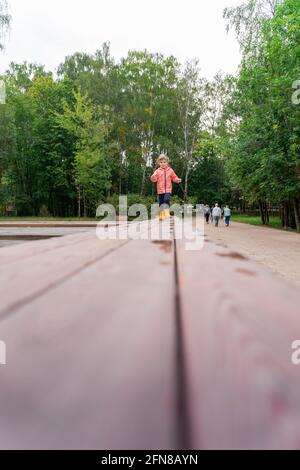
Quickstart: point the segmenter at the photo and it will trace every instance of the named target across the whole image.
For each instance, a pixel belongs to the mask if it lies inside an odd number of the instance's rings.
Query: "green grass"
[[[241,215],[233,215],[232,217],[232,221],[237,222],[254,225],[273,228],[277,229],[284,230],[282,226],[281,219],[278,217],[270,217],[270,220],[268,225],[264,225],[262,224],[260,216],[251,216],[243,214],[239,214]],[[291,231],[296,232],[296,230],[294,229],[289,228],[288,231]]]

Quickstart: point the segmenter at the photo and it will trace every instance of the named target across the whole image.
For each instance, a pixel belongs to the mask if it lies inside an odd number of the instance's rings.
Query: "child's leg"
[[[164,203],[165,209],[164,211],[165,217],[169,218],[170,216],[170,200],[171,194],[169,193],[165,193],[164,198]]]
[[[164,209],[163,208],[162,206],[164,203],[164,196],[166,195],[162,194],[159,194],[158,197],[158,201],[160,210]]]
[[[164,198],[165,194],[160,194],[158,195],[159,211],[160,211],[159,214],[159,219],[162,220],[164,219]]]
[[[165,193],[164,198],[164,204],[168,207],[166,208],[170,208],[170,202],[171,194],[169,193]]]

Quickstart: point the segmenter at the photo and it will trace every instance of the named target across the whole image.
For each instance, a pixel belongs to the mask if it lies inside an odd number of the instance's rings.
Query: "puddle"
[[[172,246],[172,241],[167,240],[163,240],[161,241],[157,240],[152,242],[152,243],[159,245],[160,249],[168,253],[171,252]]]
[[[254,272],[243,268],[237,268],[235,271],[239,273],[254,277],[257,276],[257,273]]]
[[[228,257],[241,260],[248,260],[248,258],[241,254],[237,252],[232,252],[228,253],[215,253],[219,256],[224,257]]]

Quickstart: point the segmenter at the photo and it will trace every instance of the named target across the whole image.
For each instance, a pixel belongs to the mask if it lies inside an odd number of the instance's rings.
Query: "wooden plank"
[[[7,449],[172,449],[178,446],[176,406],[177,398],[174,310],[174,256],[171,242],[153,242],[147,240],[129,242],[39,296],[0,322],[0,336],[7,344],[7,365],[1,369],[0,380],[1,395],[0,406],[0,448]],[[38,279],[48,275],[49,269],[47,263],[40,258],[43,268],[34,268]],[[20,262],[20,270],[25,267]]]
[[[185,251],[183,240],[176,240],[180,299],[180,313],[183,342],[183,358],[185,366],[185,392],[189,425],[190,445],[191,449],[297,449],[300,445],[300,369],[291,363],[291,343],[300,338],[299,291],[287,283],[268,273],[239,254],[206,242],[201,251]]]
[[[54,250],[86,240],[91,239],[95,237],[95,233],[92,229],[92,231],[76,233],[67,235],[60,237],[50,238],[43,240],[32,241],[29,243],[25,243],[21,245],[14,246],[14,245],[5,247],[0,249],[0,265],[1,267],[9,263],[18,261],[22,259],[29,258],[41,253]]]
[[[104,256],[111,251],[117,249],[128,240],[99,240],[95,233],[84,233],[75,238],[76,243],[74,243],[74,238],[70,236],[63,237],[60,241],[56,239],[49,239],[43,247],[43,250],[39,252],[39,245],[44,241],[31,242],[27,247],[23,245],[19,245],[19,250],[14,250],[19,253],[23,248],[27,255],[13,262],[11,257],[10,262],[6,264],[0,275],[0,296],[1,300],[0,311],[0,318],[10,313],[17,307],[25,302],[28,302],[36,296],[50,288],[57,285],[65,279],[73,275]],[[11,249],[9,254],[17,255]],[[27,256],[34,252],[35,256]],[[3,248],[3,251],[8,250],[8,248]]]
[[[75,243],[81,242],[81,241],[95,238],[96,234],[96,229],[90,228],[92,229],[75,233],[65,234],[61,237],[58,238],[54,241],[51,237],[45,240],[31,241],[30,245],[28,243],[21,246],[10,246],[0,249],[0,267],[8,263],[17,261],[21,259],[28,258],[40,253],[47,251],[51,251],[64,246]],[[107,226],[109,227],[115,225],[108,222],[103,225],[103,227]],[[19,234],[22,236],[22,232]]]
[[[54,252],[41,254],[29,260],[27,259],[17,262],[9,264],[1,274],[0,292],[1,298],[0,317],[14,310],[17,306],[29,301],[37,295],[58,284],[67,278],[75,274],[88,265],[94,262],[104,256],[112,250],[116,249],[122,244],[121,242],[109,241],[100,242],[95,240],[92,240],[76,245],[75,249],[72,247],[58,249]]]
[[[185,251],[185,241],[176,240],[176,261],[175,266],[172,240],[96,240],[93,234],[86,233],[62,246],[50,249],[50,245],[59,240],[49,240],[48,251],[36,253],[28,284],[32,294],[29,298],[22,284],[22,274],[29,265],[29,256],[9,261],[2,279],[6,285],[1,294],[1,300],[8,294],[13,299],[13,285],[20,303],[9,304],[0,322],[0,337],[7,344],[7,365],[0,369],[0,449],[87,449],[179,449],[186,445],[190,449],[294,449],[300,447],[300,369],[291,364],[292,342],[300,338],[299,291],[241,256],[212,243],[206,243],[201,251]],[[165,236],[170,229],[166,222],[160,225]]]

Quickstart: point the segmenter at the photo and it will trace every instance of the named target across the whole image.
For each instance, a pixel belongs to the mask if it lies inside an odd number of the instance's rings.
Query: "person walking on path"
[[[210,214],[211,216],[211,211],[210,207],[206,204],[204,207],[204,213],[205,219],[207,224],[209,224]]]
[[[231,216],[231,211],[228,205],[227,204],[224,210],[224,215],[226,227],[229,227]]]
[[[216,202],[214,209],[213,207],[212,215],[215,227],[218,227],[220,218],[221,218],[222,213],[220,208]]]
[[[157,189],[159,206],[160,210],[159,219],[161,222],[165,217],[168,218],[170,217],[170,200],[172,192],[172,182],[179,184],[182,180],[178,177],[174,171],[169,165],[169,159],[165,154],[161,154],[157,160],[157,164],[159,167],[153,174],[150,179],[153,183],[157,183]]]

